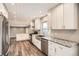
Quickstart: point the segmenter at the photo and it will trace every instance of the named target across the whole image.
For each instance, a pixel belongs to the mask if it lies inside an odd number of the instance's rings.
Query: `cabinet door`
[[[56,16],[57,20],[56,18],[57,22],[56,23],[57,28],[55,29],[64,29],[63,24],[64,26],[63,22],[64,18],[63,20],[63,4],[60,4],[56,9],[57,15]]]
[[[56,51],[55,44],[53,42],[49,41],[48,42],[48,55],[51,56],[55,56]]]
[[[64,51],[65,47],[59,44],[55,43],[56,48],[56,52],[55,55],[58,56],[63,56],[65,54]]]
[[[36,19],[35,20],[35,30],[40,30],[40,25],[41,23],[39,18],[38,18]]]
[[[36,35],[32,35],[32,42],[37,48],[41,50],[41,41],[37,40]]]
[[[32,35],[32,42],[35,46],[35,35]]]
[[[55,7],[52,11],[52,29],[63,29],[63,4],[58,5],[56,8]]]
[[[36,39],[36,47],[41,50],[41,41]]]
[[[77,29],[77,5],[76,4],[68,3],[70,4],[67,3],[65,4],[64,5],[64,23],[65,29]]]
[[[51,14],[51,18],[52,22],[51,20],[52,24],[52,29],[56,29],[57,28],[56,24],[57,20],[57,15],[56,8],[52,10]],[[51,24],[50,23],[50,25],[51,25]]]
[[[52,25],[52,12],[50,11],[48,15],[48,26],[50,30],[52,27],[51,23]]]
[[[37,30],[37,24],[38,26],[37,22],[37,19],[35,19],[35,30]]]

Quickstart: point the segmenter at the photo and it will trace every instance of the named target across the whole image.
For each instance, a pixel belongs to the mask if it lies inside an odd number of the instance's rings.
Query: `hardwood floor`
[[[9,56],[46,56],[40,51],[33,45],[28,41],[20,41],[18,42],[14,41],[16,42],[12,42],[6,54]]]

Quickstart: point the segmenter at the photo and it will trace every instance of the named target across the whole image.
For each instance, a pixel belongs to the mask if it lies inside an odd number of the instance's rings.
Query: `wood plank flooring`
[[[16,42],[16,41],[12,43],[9,48],[6,54],[9,56],[46,56],[40,51],[33,45],[28,41],[22,41]]]

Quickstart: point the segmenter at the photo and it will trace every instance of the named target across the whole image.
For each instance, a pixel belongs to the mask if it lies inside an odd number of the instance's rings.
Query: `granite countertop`
[[[57,44],[63,45],[63,46],[66,46],[66,47],[72,47],[72,46],[76,46],[78,43],[72,41],[69,41],[64,39],[61,39],[56,37],[39,37],[40,39],[37,40],[41,40],[41,38],[45,39],[52,42],[57,43]],[[54,38],[53,40],[52,38]],[[51,38],[51,39],[48,39]],[[38,37],[38,36],[37,36]]]
[[[55,37],[52,37],[55,39],[51,41],[53,41],[65,46],[70,47],[77,45],[78,43],[71,41],[70,41],[63,39]]]
[[[40,42],[42,37],[42,39],[45,39],[52,42],[62,45],[68,47],[70,47],[78,45],[78,43],[74,41],[68,40],[58,37],[50,36],[51,37],[47,36],[48,37],[41,36],[38,34],[37,33],[36,37]]]

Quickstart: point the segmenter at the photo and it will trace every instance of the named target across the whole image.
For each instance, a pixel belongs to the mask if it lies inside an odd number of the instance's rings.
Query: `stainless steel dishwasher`
[[[46,54],[47,56],[48,54],[48,40],[43,38],[41,40],[41,48],[42,52]]]

